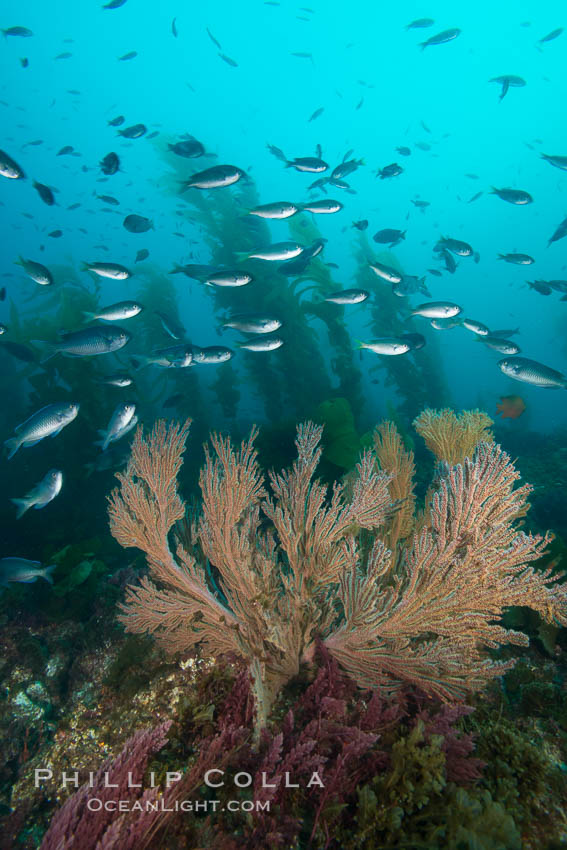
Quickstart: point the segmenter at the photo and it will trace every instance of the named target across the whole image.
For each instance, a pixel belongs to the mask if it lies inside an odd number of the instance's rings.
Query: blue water
[[[528,532],[553,527],[558,535],[546,566],[560,563],[565,541],[567,393],[513,381],[497,368],[502,355],[488,349],[463,327],[438,332],[410,310],[430,298],[420,293],[396,300],[367,267],[375,258],[426,280],[432,299],[456,302],[464,315],[496,329],[514,329],[523,355],[567,374],[567,303],[556,290],[546,297],[530,289],[525,281],[567,279],[567,240],[547,243],[567,212],[567,173],[551,166],[540,154],[567,156],[567,11],[561,2],[378,3],[373,0],[218,1],[129,0],[118,9],[103,9],[101,0],[1,0],[0,28],[28,27],[33,37],[0,37],[0,147],[25,170],[26,180],[0,179],[0,323],[8,328],[0,338],[0,560],[14,556],[58,564],[54,584],[13,584],[0,607],[3,654],[0,727],[7,731],[0,789],[0,818],[13,805],[4,788],[17,783],[15,833],[35,819],[38,836],[56,800],[22,794],[30,757],[55,766],[64,753],[90,767],[114,748],[113,722],[120,736],[132,724],[176,714],[197,742],[211,705],[178,698],[188,682],[185,665],[179,680],[139,643],[124,645],[116,619],[119,603],[143,569],[141,552],[121,548],[110,535],[106,499],[128,454],[131,434],[105,455],[97,444],[118,402],[132,400],[146,429],[160,418],[194,419],[178,485],[190,513],[198,507],[197,484],[203,444],[212,428],[242,439],[256,422],[262,469],[290,465],[296,421],[323,418],[331,400],[344,396],[354,412],[344,442],[357,453],[363,436],[384,418],[394,418],[401,434],[416,450],[416,492],[423,497],[432,463],[410,422],[425,407],[482,408],[494,418],[501,396],[521,396],[526,411],[517,419],[496,420],[495,437],[516,458],[522,478],[534,484]],[[516,681],[490,696],[473,735],[487,724],[490,781],[515,815],[529,813],[521,832],[548,831],[563,788],[550,771],[564,769],[557,730],[564,724],[564,640],[534,618],[505,623],[538,636]],[[28,363],[14,356],[14,342],[37,354],[62,331],[75,331],[84,324],[58,325],[60,315],[83,302],[86,292],[104,306],[127,299],[140,300],[147,310],[121,323],[134,337],[119,354]],[[251,287],[227,292],[170,272],[177,264],[235,264],[236,253],[295,238],[299,221],[316,226],[326,245],[294,290],[296,281],[256,262]],[[174,344],[155,320],[154,309],[172,312],[185,327],[185,341],[199,347],[227,345],[235,353],[230,363],[166,370],[150,367],[136,372],[132,360]],[[285,312],[282,349],[262,355],[238,349],[242,334],[220,328],[230,313],[255,306],[263,313]],[[81,403],[80,415],[60,433],[8,457],[3,444],[34,411],[59,400]],[[293,157],[314,156],[319,144],[330,171],[346,155],[365,161],[347,180],[353,192],[328,185],[328,195],[307,189],[318,176],[289,169],[267,149],[270,143]],[[339,213],[261,223],[244,217],[250,203],[335,198],[345,206]],[[233,187],[180,193],[182,179],[223,162],[237,165],[250,177]],[[13,499],[25,496],[52,468],[63,471],[63,489],[52,503],[17,520]],[[426,347],[399,357],[382,357],[355,346],[376,336],[422,332]],[[444,270],[433,249],[442,235],[469,242],[479,259],[459,258],[455,275]],[[84,261],[115,262],[134,272],[124,283],[98,279],[81,269]],[[372,292],[367,302],[343,308],[321,302],[329,290],[363,286]],[[20,256],[44,263],[54,274],[54,286],[39,287],[15,263]],[[166,149],[190,133],[215,157],[181,159]],[[341,479],[349,466],[329,459],[326,428],[319,473],[326,483]],[[491,194],[491,187],[522,189],[533,195],[533,204],[516,207]],[[426,777],[424,747],[416,764],[437,814],[437,762]],[[392,249],[372,242],[373,233],[384,228],[407,230],[406,239]],[[94,379],[117,370],[133,374],[133,388],[102,387]],[[148,127],[144,137],[127,141],[107,122],[123,114],[121,129],[141,122]],[[139,235],[128,232],[121,223],[129,213],[151,218],[153,229]],[[489,79],[505,74],[521,76],[527,83],[499,100],[500,86]],[[453,26],[462,31],[456,40],[421,50],[418,43]],[[105,180],[98,164],[112,150],[120,156],[121,171]],[[463,797],[461,813],[480,812],[490,796],[483,783],[481,798]],[[509,265],[496,257],[516,251],[536,258],[533,267]],[[473,818],[492,833],[500,816],[496,805]],[[33,187],[33,179],[54,189],[57,204],[47,207]],[[393,179],[378,180],[377,171],[397,161],[405,171]],[[142,697],[146,674],[157,681],[158,703]],[[129,693],[136,694],[124,715],[110,691]],[[425,824],[421,792],[403,794]],[[436,21],[427,29],[405,29],[408,22],[427,16]],[[526,762],[514,756],[523,733],[531,749]],[[448,751],[459,761],[469,745],[448,741]],[[505,731],[498,751],[500,721],[517,726],[518,738]],[[564,25],[566,32],[538,47],[538,39]],[[387,601],[403,578],[401,570],[381,596]],[[223,227],[212,227],[207,210],[225,215]],[[216,564],[207,562],[206,576],[215,591]],[[535,746],[550,763],[546,774],[534,757]],[[411,757],[412,741],[403,730],[402,752]],[[121,203],[109,207],[95,195],[111,195]],[[370,222],[363,235],[351,225],[362,218]],[[148,261],[134,263],[139,250],[148,249]],[[216,704],[223,685],[209,684]],[[353,746],[345,744],[341,760],[352,758]],[[56,155],[69,144],[78,156]],[[450,783],[444,796],[455,810]]]
[[[318,143],[332,168],[350,148],[366,163],[347,179],[356,195],[328,187],[345,208],[335,216],[316,216],[316,224],[327,241],[323,259],[340,267],[331,271],[338,288],[353,286],[359,234],[350,224],[361,217],[370,220],[367,236],[384,227],[407,229],[407,237],[392,253],[406,273],[420,275],[438,266],[431,249],[441,235],[467,240],[480,255],[480,263],[461,258],[456,274],[426,278],[433,299],[457,301],[465,314],[496,328],[522,328],[516,340],[525,355],[560,370],[567,369],[564,310],[558,292],[545,297],[528,289],[525,280],[566,278],[565,241],[545,246],[566,212],[566,175],[540,158],[541,153],[566,155],[565,34],[537,49],[535,41],[562,24],[560,3],[479,3],[464,9],[441,3],[382,6],[367,1],[344,4],[306,0],[307,12],[298,3],[220,2],[194,5],[129,1],[119,9],[105,10],[95,2],[50,4],[4,0],[1,27],[28,26],[34,37],[3,39],[0,52],[1,147],[21,164],[28,180],[0,180],[2,282],[9,294],[0,307],[0,321],[9,325],[11,301],[23,317],[53,303],[53,290],[43,292],[12,263],[20,254],[53,266],[73,266],[83,286],[92,287],[90,276],[79,271],[81,260],[114,260],[144,275],[132,262],[139,248],[149,248],[151,273],[166,275],[176,262],[212,263],[206,232],[188,219],[195,210],[171,190],[175,180],[214,163],[233,163],[248,171],[261,202],[308,199],[307,187],[317,177],[287,169],[266,150],[268,141],[284,150],[288,157],[313,155]],[[420,317],[413,329],[425,333],[456,408],[480,406],[493,415],[500,395],[520,394],[528,407],[523,419],[505,423],[510,428],[530,427],[543,434],[567,423],[566,394],[514,382],[497,369],[499,355],[479,344],[464,329],[436,332]],[[177,275],[173,280],[188,339],[200,345],[230,344],[240,337],[232,331],[219,336],[220,317],[210,293],[198,283]],[[369,351],[352,361],[362,371],[365,399],[362,426],[377,420],[401,400]],[[241,395],[236,419],[243,430],[264,416],[262,400],[242,365],[248,354],[237,351],[234,359]],[[181,171],[174,171],[160,150],[186,132],[196,136],[217,159],[176,160]],[[374,336],[366,327],[368,303],[344,310],[345,323],[354,340]],[[122,128],[142,121],[157,138],[127,141],[106,123],[120,113],[127,117]],[[123,284],[101,283],[100,304],[137,296],[137,277]],[[535,201],[525,208],[507,204],[488,192],[492,186],[526,189]],[[202,408],[190,411],[208,427],[226,426],[215,399],[207,393]],[[131,211],[153,219],[155,230],[133,235],[122,228],[122,217]],[[435,33],[455,25],[463,31],[457,40],[421,51],[417,44]],[[505,73],[520,75],[528,82],[499,101],[499,86],[487,80]],[[101,183],[98,161],[112,149],[121,157],[122,172]],[[537,264],[527,268],[498,262],[496,254],[516,251],[533,255]],[[32,188],[31,177],[58,189],[56,206],[47,207]],[[31,409],[25,405],[2,418],[6,438]],[[406,170],[397,179],[377,180],[376,170],[397,160]],[[268,222],[273,242],[289,238],[288,222]],[[26,396],[24,365],[10,359],[10,372]],[[330,357],[326,333],[319,321],[311,318],[324,358]],[[436,19],[432,28],[406,31],[407,22],[426,15]],[[94,192],[116,196],[121,205],[106,213]],[[210,386],[221,366],[199,372],[200,387]],[[239,67],[223,62],[207,28]],[[72,145],[81,157],[55,156],[63,145]],[[424,213],[409,202],[414,198],[431,202]],[[123,63],[116,58],[135,49],[139,56]],[[408,307],[429,299],[418,294],[406,300]],[[46,236],[56,227],[65,233],[59,241]],[[293,328],[286,328],[286,345],[294,345]],[[412,149],[408,158],[395,151],[401,144]],[[126,352],[141,353],[135,337]],[[4,381],[5,402],[10,400],[10,382]],[[308,117],[323,106],[322,116],[310,122]],[[290,55],[308,51],[312,60]],[[277,370],[277,351],[268,362]],[[72,58],[54,59],[67,50]],[[65,361],[58,359],[64,381]]]

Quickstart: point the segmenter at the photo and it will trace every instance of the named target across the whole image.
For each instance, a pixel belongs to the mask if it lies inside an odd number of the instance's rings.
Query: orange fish
[[[526,409],[526,405],[522,398],[518,396],[512,395],[510,396],[501,397],[500,402],[497,406],[496,411],[501,414],[502,418],[516,419],[522,415]]]

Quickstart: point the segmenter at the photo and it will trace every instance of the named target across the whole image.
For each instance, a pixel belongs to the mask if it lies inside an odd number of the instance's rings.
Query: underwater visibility
[[[213,0],[209,3],[4,0],[0,9],[0,483],[0,850],[556,850],[567,845],[567,93],[567,11],[560,2],[486,4],[336,2],[332,0]]]

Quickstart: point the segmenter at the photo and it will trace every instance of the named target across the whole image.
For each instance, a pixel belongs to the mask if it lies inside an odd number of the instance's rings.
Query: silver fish
[[[535,262],[534,258],[529,255],[524,254],[520,253],[511,253],[507,254],[498,254],[498,259],[507,262],[511,264],[524,265],[529,265]]]
[[[467,243],[463,241],[451,238],[442,237],[437,244],[439,246],[444,250],[445,250],[462,257],[467,257],[473,255],[473,248]]]
[[[49,270],[43,265],[37,262],[27,259],[25,259],[20,256],[19,260],[14,263],[20,265],[24,270],[27,276],[40,285],[45,286],[54,284],[53,278]]]
[[[51,565],[47,567],[43,568],[40,562],[17,557],[7,557],[0,559],[0,585],[5,585],[9,582],[33,583],[39,578],[43,578],[51,584],[53,584],[52,572],[56,569],[56,565]]]
[[[95,325],[78,331],[61,334],[61,341],[54,344],[41,341],[47,348],[49,354],[41,360],[44,362],[59,353],[67,357],[76,357],[100,355],[110,353],[118,350],[125,346],[131,339],[131,334],[118,326]]]
[[[478,337],[477,341],[482,343],[493,350],[506,355],[512,356],[520,353],[521,351],[520,347],[516,344],[508,340],[493,336],[494,335],[488,335],[486,336]]]
[[[15,428],[15,436],[5,441],[5,444],[9,450],[8,459],[12,458],[21,446],[28,447],[36,444],[47,436],[56,436],[67,425],[75,419],[79,411],[79,404],[75,403],[62,402],[46,405]]]
[[[449,251],[442,249],[440,251],[440,255],[445,262],[445,267],[448,272],[452,274],[456,272],[457,264],[454,258]]]
[[[4,151],[0,150],[0,174],[6,178],[11,179],[24,179],[25,175],[23,169]]]
[[[393,284],[400,284],[403,279],[403,275],[395,269],[385,264],[376,262],[374,263],[369,263],[369,265],[376,275],[384,280]]]
[[[192,365],[194,360],[194,347],[189,344],[179,344],[181,345],[172,346],[154,351],[150,356],[142,356],[138,355],[132,358],[132,362],[136,369],[140,369],[146,366],[153,365],[162,368],[186,368]]]
[[[82,271],[89,271],[101,277],[116,280],[125,280],[130,278],[133,274],[125,267],[116,263],[101,262],[89,263],[84,262],[82,265]]]
[[[127,424],[122,428],[118,430],[109,442],[116,442],[121,439],[134,429],[138,423],[139,419],[136,413]],[[95,444],[102,445],[102,441]]]
[[[392,338],[382,338],[366,342],[358,341],[357,349],[367,349],[377,354],[392,356],[404,354],[411,350],[411,346],[408,341],[401,338],[394,337]]]
[[[290,161],[286,161],[286,168],[292,167],[301,172],[308,173],[321,173],[328,169],[328,164],[319,157],[299,157]]]
[[[459,28],[450,28],[432,36],[420,44],[422,50],[429,46],[443,44],[452,41],[460,35],[461,31]]]
[[[567,156],[551,155],[543,154],[542,152],[541,157],[555,167],[561,170],[567,171]]]
[[[155,229],[152,220],[148,219],[147,217],[136,214],[130,214],[123,219],[123,227],[131,233],[144,233],[151,229]]]
[[[286,242],[274,243],[266,248],[250,253],[239,255],[239,259],[250,259],[254,258],[269,261],[276,261],[283,262],[299,256],[303,250],[304,247],[295,242],[288,241]]]
[[[429,18],[422,18],[414,20],[407,25],[406,25],[405,29],[408,30],[419,28],[426,28],[431,26],[434,24],[434,20]]]
[[[518,190],[510,188],[504,188],[500,189],[493,187],[490,194],[495,194],[503,200],[516,205],[527,205],[533,202],[532,196],[527,192],[523,190]]]
[[[365,164],[363,159],[356,160],[355,158],[351,160],[345,160],[341,163],[332,171],[330,180],[334,183],[340,182],[347,176],[355,171],[360,166]]]
[[[189,188],[206,189],[211,189],[229,186],[239,181],[241,178],[246,176],[244,171],[237,167],[230,165],[218,165],[199,172],[192,175],[187,182],[184,182],[182,192]]]
[[[232,317],[221,326],[224,328],[229,328],[246,333],[255,333],[260,334],[271,333],[282,326],[281,320],[274,316],[270,316],[251,314],[246,314]]]
[[[154,311],[158,317],[164,331],[175,340],[181,340],[185,335],[185,329],[176,318],[160,311]]]
[[[231,349],[221,346],[211,346],[203,348],[198,348],[197,346],[193,346],[193,354],[194,362],[200,364],[216,364],[225,362],[231,359],[233,355],[233,353]]]
[[[461,326],[461,322],[457,319],[453,317],[447,318],[433,318],[430,323],[430,326],[435,329],[441,331],[446,330],[450,330]]]
[[[506,358],[498,362],[498,366],[504,374],[511,378],[543,388],[567,388],[567,380],[562,373],[552,368],[531,359],[523,357],[515,357],[511,359]]]
[[[142,305],[133,301],[122,301],[101,309],[97,312],[83,311],[83,315],[86,320],[90,321],[98,319],[106,321],[115,321],[124,320],[136,316],[144,309]]]
[[[538,44],[541,45],[549,42],[554,40],[560,36],[564,31],[564,27],[559,27],[550,32],[540,39],[538,40]]]
[[[345,290],[339,291],[332,293],[324,299],[325,301],[341,305],[356,304],[363,302],[370,296],[368,291],[357,289],[347,289]]]
[[[33,507],[38,510],[44,507],[55,498],[61,490],[63,481],[63,475],[61,471],[53,469],[49,471],[39,483],[23,498],[15,498],[11,500],[17,507],[17,512],[16,519],[20,519],[26,512],[29,508]]]
[[[302,211],[310,212],[316,214],[329,214],[338,212],[343,209],[343,204],[335,200],[329,199],[325,199],[316,201],[304,203],[300,205]]]
[[[440,319],[451,318],[459,314],[463,309],[453,302],[443,301],[435,301],[420,305],[411,312],[412,316],[417,315],[435,319]]]
[[[196,158],[205,155],[205,148],[199,141],[192,137],[173,144],[168,144],[168,150],[173,153],[181,157],[188,158]]]
[[[248,211],[248,215],[254,215],[266,219],[272,219],[279,220],[286,219],[294,215],[300,211],[300,207],[293,203],[285,201],[281,201],[257,206]]]
[[[461,323],[463,327],[478,335],[483,336],[487,336],[491,333],[489,329],[486,325],[479,321],[467,318],[463,318]],[[494,334],[494,336],[499,336],[498,334]]]
[[[124,463],[126,460],[123,450],[113,444],[116,443],[132,431],[138,423],[138,417],[135,413],[130,420],[123,428],[119,428],[109,440],[107,448],[103,450],[94,462],[85,464],[85,468],[87,471],[87,476],[95,472],[101,472],[106,469],[111,469],[118,464]],[[104,440],[96,440],[94,445],[103,447]],[[107,431],[98,431],[104,437]]]
[[[117,373],[95,379],[95,382],[106,385],[119,387],[120,388],[125,388],[133,384],[132,378],[128,375],[124,373]]]
[[[143,123],[138,123],[122,130],[117,130],[118,134],[128,139],[136,139],[142,137],[147,132],[147,128]]]
[[[392,291],[396,296],[403,297],[419,292],[429,297],[432,296],[425,283],[425,276],[418,278],[417,276],[409,275],[404,275],[402,281],[398,284],[393,284]]]
[[[376,176],[380,176],[380,179],[386,179],[396,177],[403,173],[404,169],[400,165],[396,163],[392,163],[378,170]]]
[[[119,433],[123,434],[125,430],[130,423],[135,414],[136,410],[135,404],[129,402],[125,402],[118,405],[115,409],[111,417],[107,430],[100,433],[103,437],[102,447],[102,451],[105,451],[111,441],[116,440]]]
[[[5,37],[11,36],[16,37],[23,37],[25,38],[33,36],[33,32],[29,29],[25,27],[21,26],[14,26],[6,29],[2,29],[2,33],[3,33]]]
[[[563,238],[567,235],[567,216],[559,225],[552,235],[548,241],[548,247],[553,243]]]
[[[226,287],[239,287],[249,284],[253,279],[252,275],[246,272],[236,271],[230,271],[221,271],[210,274],[204,279],[204,283],[211,286]]]
[[[554,290],[563,293],[567,293],[567,280],[549,280],[548,285]]]
[[[375,233],[372,238],[377,244],[386,244],[392,247],[396,246],[400,241],[405,240],[406,232],[408,231],[402,231],[398,229],[390,228],[384,228]]]
[[[255,352],[268,352],[273,351],[283,346],[284,342],[280,337],[271,337],[265,339],[253,340],[237,343],[240,348]]]

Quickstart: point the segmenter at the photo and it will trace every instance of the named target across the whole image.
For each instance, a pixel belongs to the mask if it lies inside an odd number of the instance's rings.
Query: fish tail
[[[497,256],[497,258],[501,260],[505,259],[505,255],[504,255],[500,253]]]
[[[18,437],[14,437],[5,441],[4,445],[9,449],[8,460],[12,458],[18,450],[22,444]]]
[[[21,499],[11,499],[12,503],[16,505],[17,509],[16,520],[20,519],[32,505],[25,498]]]
[[[52,575],[55,570],[57,566],[56,564],[52,564],[44,569],[40,575],[50,584],[54,584],[54,581]]]
[[[359,340],[354,340],[355,344],[356,342],[355,350],[358,350],[363,349],[367,347],[366,343],[363,342]]]
[[[242,262],[249,258],[250,254],[246,252],[235,252],[235,255],[237,259],[237,262]]]
[[[84,321],[91,321],[95,319],[96,318],[95,313],[94,313],[90,311],[82,311],[82,313]]]
[[[51,343],[43,340],[31,340],[30,343],[37,345],[41,348],[43,356],[40,359],[40,365],[46,362],[56,355],[58,351],[57,347]]]

